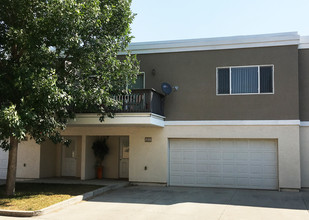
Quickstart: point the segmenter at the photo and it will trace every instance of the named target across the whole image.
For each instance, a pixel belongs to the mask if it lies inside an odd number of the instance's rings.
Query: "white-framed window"
[[[274,94],[274,65],[255,65],[253,66],[242,66],[222,67],[218,67],[216,71],[217,85],[217,95],[227,95],[250,94]]]

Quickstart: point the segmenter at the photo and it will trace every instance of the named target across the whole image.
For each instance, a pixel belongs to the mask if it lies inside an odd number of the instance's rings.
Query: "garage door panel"
[[[236,180],[235,177],[224,177],[223,180],[223,182],[222,182],[224,186],[236,185],[235,184]]]
[[[197,178],[197,182],[198,186],[208,185],[209,184],[208,179],[208,177],[202,176],[198,176]]]
[[[220,160],[221,159],[221,155],[220,152],[213,150],[212,149],[209,153],[209,158],[207,159],[212,160]]]
[[[238,177],[237,179],[237,183],[236,187],[245,188],[247,188],[249,185],[249,187],[251,186],[250,182],[250,178],[248,177]]]
[[[178,185],[178,184],[182,185],[182,176],[180,175],[176,176],[178,175],[172,175],[174,176],[170,176],[170,184],[173,185]]]
[[[270,187],[274,185],[275,184],[277,184],[277,179],[273,178],[274,179],[268,178],[264,179],[262,180],[264,180],[263,183],[264,185]]]
[[[209,173],[212,174],[216,174],[221,173],[221,168],[222,170],[221,165],[220,163],[217,164],[212,164],[208,166],[209,168]]]
[[[224,164],[223,167],[223,173],[226,175],[230,175],[228,174],[233,175],[235,168],[234,169],[234,164]]]
[[[263,173],[263,167],[256,165],[252,165],[250,168],[250,172],[252,175],[261,174]]]
[[[196,165],[196,170],[197,172],[201,172],[206,173],[204,172],[209,172],[209,169],[207,164],[200,164]]]
[[[244,188],[271,189],[276,189],[278,184],[277,171],[277,146],[275,140],[226,140],[215,139],[211,140],[203,139],[196,139],[178,140],[174,139],[170,141],[170,185],[189,186],[223,187]]]
[[[209,159],[208,156],[208,152],[207,151],[205,152],[206,151],[197,150],[196,157],[197,160],[202,160]]]
[[[247,175],[249,172],[249,167],[247,166],[237,164],[235,167],[236,167],[235,172],[235,173],[239,175],[243,174]]]
[[[182,151],[179,149],[171,149],[170,154],[170,158],[171,162],[175,161],[179,161],[182,160],[183,156]]]
[[[195,185],[196,184],[195,177],[194,175],[186,175],[188,176],[184,176],[183,179],[183,183],[187,185]]]
[[[225,160],[229,160],[234,161],[235,159],[235,153],[233,152],[224,152],[226,151],[222,152],[222,158],[225,162]]]
[[[183,164],[183,171],[186,172],[195,172],[195,165],[193,164]]]
[[[183,153],[183,161],[187,161],[186,160],[190,161],[195,160],[195,151],[194,153],[191,149],[190,151],[184,150]]]
[[[181,172],[183,171],[182,164],[178,164],[174,163],[170,165],[170,169],[172,173]]]
[[[263,168],[263,172],[264,174],[269,176],[269,175],[273,176],[277,174],[277,167],[275,166],[264,166]]]
[[[276,154],[273,152],[264,152],[262,155],[263,161],[268,162],[272,162],[276,161]]]

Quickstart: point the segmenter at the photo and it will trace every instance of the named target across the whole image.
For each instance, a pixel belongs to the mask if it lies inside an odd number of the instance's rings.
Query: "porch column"
[[[86,136],[84,135],[82,135],[81,142],[81,180],[85,180],[86,178],[85,179],[86,171],[85,173],[86,169]]]

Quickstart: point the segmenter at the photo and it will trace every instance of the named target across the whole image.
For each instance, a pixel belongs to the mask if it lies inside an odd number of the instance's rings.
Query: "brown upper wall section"
[[[146,54],[138,55],[141,67],[141,71],[145,72],[146,80],[146,88],[153,88],[161,92],[160,83],[167,82],[174,86],[179,86],[179,90],[168,95],[165,100],[165,112],[166,120],[292,120],[299,119],[298,77],[298,50],[296,45],[289,46],[238,49],[203,51],[151,54]],[[216,95],[216,67],[231,66],[254,65],[263,65],[265,64],[274,64],[274,86],[275,94],[265,95]],[[156,69],[156,74],[152,76],[152,69]]]
[[[309,49],[303,49],[299,50],[299,83],[300,111],[300,120],[303,121],[309,121]]]

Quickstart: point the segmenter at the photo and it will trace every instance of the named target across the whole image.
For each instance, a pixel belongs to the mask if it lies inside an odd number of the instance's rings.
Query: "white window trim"
[[[275,83],[275,73],[274,75],[275,69],[274,64],[264,64],[262,65],[255,65],[237,66],[226,66],[216,67],[216,94],[217,96],[236,95],[265,95],[274,94],[275,92],[274,81]],[[231,76],[231,69],[234,68],[245,68],[247,67],[258,67],[258,93],[232,93]],[[260,93],[260,67],[264,67],[265,66],[272,66],[273,70],[272,75],[272,82],[273,92],[269,93]],[[228,94],[219,94],[218,91],[218,69],[222,69],[220,68],[225,68],[229,69],[229,77],[230,89],[230,93]]]

